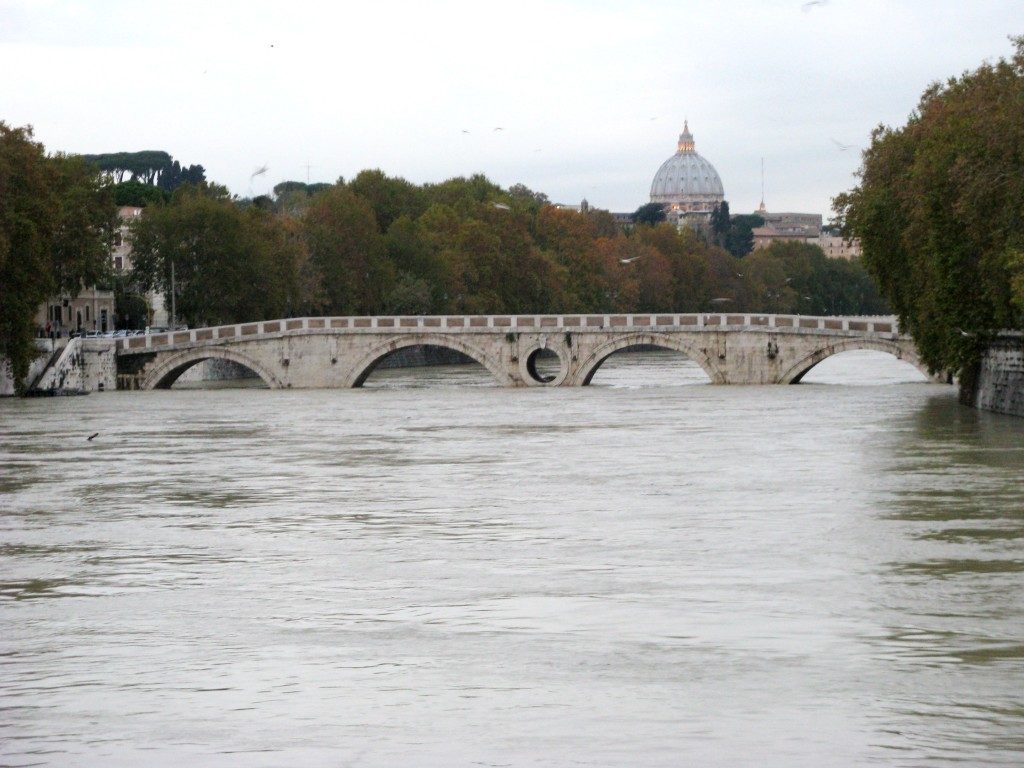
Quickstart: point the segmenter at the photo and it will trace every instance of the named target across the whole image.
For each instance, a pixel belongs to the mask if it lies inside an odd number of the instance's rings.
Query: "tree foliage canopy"
[[[110,174],[117,184],[124,182],[127,173],[129,180],[148,186],[154,186],[169,192],[184,184],[198,185],[205,181],[205,169],[200,165],[183,166],[168,153],[164,151],[149,150],[137,152],[124,152],[81,155],[82,159],[105,173]]]
[[[21,386],[35,352],[32,340],[35,333],[33,319],[38,307],[51,297],[77,293],[83,285],[96,284],[107,280],[108,255],[116,214],[109,188],[104,186],[96,170],[79,158],[59,155],[47,156],[42,145],[34,141],[31,128],[12,128],[0,121],[0,297],[0,356],[8,358],[17,387]]]
[[[238,210],[238,204],[209,187],[178,191],[168,205],[151,207],[136,227],[135,250],[140,282],[169,292],[169,260],[176,262],[179,317],[190,323],[231,322],[267,317],[283,310],[313,314],[398,314],[683,311],[882,312],[886,308],[859,265],[827,259],[817,247],[781,243],[741,261],[687,229],[680,231],[665,222],[622,232],[607,211],[561,209],[520,184],[506,191],[481,175],[419,186],[372,169],[310,193],[310,185],[290,181],[277,186],[275,201]],[[278,272],[270,271],[259,238],[274,239]],[[282,298],[275,280],[289,286]]]
[[[660,223],[666,221],[666,214],[663,204],[652,202],[640,206],[631,216],[632,221],[637,224],[655,225]]]
[[[900,316],[902,327],[912,333],[925,362],[932,368],[960,372],[973,368],[991,330],[1024,327],[1024,38],[1015,39],[1016,55],[928,88],[904,128],[879,127],[873,132],[871,145],[864,153],[859,186],[833,201],[845,234],[860,237],[865,263]]]

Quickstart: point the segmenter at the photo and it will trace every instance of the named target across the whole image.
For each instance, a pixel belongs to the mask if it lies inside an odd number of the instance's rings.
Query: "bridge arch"
[[[248,356],[230,348],[217,346],[218,347],[201,347],[185,350],[169,356],[146,374],[138,389],[146,390],[171,387],[180,375],[194,365],[208,359],[223,359],[237,363],[253,371],[271,389],[286,388],[279,377]]]
[[[924,374],[930,381],[934,381],[935,377],[917,355],[916,351],[910,343],[884,339],[862,338],[849,338],[836,341],[816,350],[793,365],[779,376],[777,384],[797,384],[816,365],[829,357],[846,351],[863,350],[871,350],[889,353],[899,359],[911,364]]]
[[[726,383],[726,377],[719,369],[703,349],[686,340],[663,334],[644,332],[636,332],[623,335],[594,349],[585,359],[578,363],[575,381],[580,385],[588,385],[602,364],[615,352],[639,346],[652,346],[682,353],[699,365],[714,384]]]
[[[417,346],[432,346],[450,349],[462,353],[484,367],[495,379],[499,385],[510,386],[514,383],[504,367],[476,345],[466,342],[460,337],[428,333],[424,334],[407,334],[397,335],[375,346],[360,358],[352,368],[343,386],[351,388],[361,387],[378,364],[388,355],[405,348]]]

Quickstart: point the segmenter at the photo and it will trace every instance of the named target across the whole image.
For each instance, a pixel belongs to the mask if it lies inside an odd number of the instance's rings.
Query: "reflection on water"
[[[886,355],[843,355],[793,387],[686,386],[703,380],[701,370],[676,354],[613,355],[587,388],[507,390],[491,386],[486,371],[470,366],[375,372],[364,391],[177,390],[0,403],[0,763],[54,765],[387,765],[404,764],[810,766],[1019,765],[1024,745],[1024,555],[1024,421],[960,408],[952,388],[921,382],[916,371]]]

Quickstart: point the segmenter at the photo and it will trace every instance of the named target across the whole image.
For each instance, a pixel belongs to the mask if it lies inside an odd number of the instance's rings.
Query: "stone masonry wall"
[[[972,404],[979,409],[1024,417],[1024,332],[1009,332],[1001,335],[991,345],[982,359],[973,391]]]
[[[81,356],[83,389],[88,392],[106,391],[116,389],[116,376],[117,372],[115,348],[111,339],[83,339],[82,343]]]

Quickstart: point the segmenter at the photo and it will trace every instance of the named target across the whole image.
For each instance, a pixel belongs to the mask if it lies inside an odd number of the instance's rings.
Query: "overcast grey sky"
[[[1008,35],[1024,34],[1022,0],[921,1],[843,0],[740,2],[359,2],[277,2],[0,0],[0,119],[11,125],[31,124],[48,150],[87,153],[163,149],[185,164],[202,163],[208,176],[241,195],[265,193],[284,179],[312,180],[333,181],[370,167],[420,183],[481,172],[505,187],[520,181],[562,203],[585,198],[598,207],[629,211],[647,201],[652,175],[674,149],[684,118],[688,117],[698,150],[719,170],[733,212],[752,211],[761,199],[761,157],[766,167],[767,208],[830,213],[830,197],[849,187],[873,125],[903,123],[926,85],[1012,53]],[[268,173],[250,177],[263,164]]]

